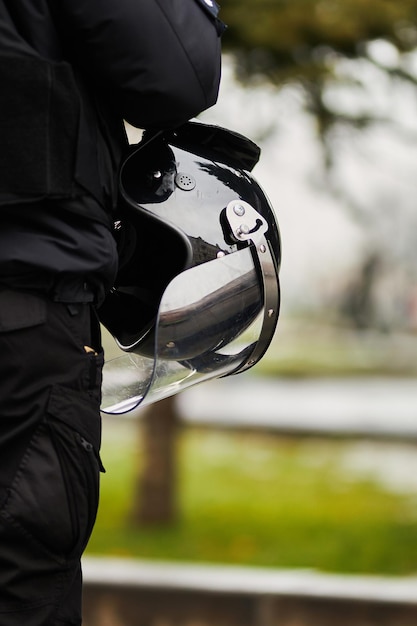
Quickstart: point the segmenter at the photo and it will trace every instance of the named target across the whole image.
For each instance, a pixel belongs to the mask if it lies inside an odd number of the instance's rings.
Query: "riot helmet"
[[[103,370],[103,392],[102,411],[106,413],[122,413],[174,394],[196,383],[245,371],[259,361],[271,342],[278,320],[280,299],[279,274],[281,252],[279,229],[273,209],[265,193],[251,173],[260,156],[260,148],[246,137],[226,129],[197,122],[190,122],[174,130],[156,133],[145,133],[140,143],[132,147],[122,164],[119,176],[119,208],[114,230],[119,252],[119,268],[115,284],[99,310],[100,320],[113,336],[123,355],[106,361]]]

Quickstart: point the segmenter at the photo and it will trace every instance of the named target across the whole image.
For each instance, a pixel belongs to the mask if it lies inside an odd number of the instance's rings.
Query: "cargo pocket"
[[[67,388],[65,397],[56,398],[63,389],[52,388],[49,405],[50,409],[46,418],[38,427],[34,434],[8,491],[8,495],[0,515],[18,531],[60,563],[81,556],[90,536],[96,517],[99,493],[99,463],[98,442],[93,443],[94,429],[83,429],[82,433],[72,424],[67,423],[69,410],[67,403],[71,395],[73,413],[81,413],[77,418],[86,422],[99,419],[88,402],[88,395]],[[59,410],[61,403],[65,405],[66,413],[63,420]]]
[[[59,460],[63,483],[65,491],[68,514],[68,524],[71,529],[71,543],[68,547],[68,557],[81,555],[87,544],[95,522],[97,512],[99,495],[99,469],[96,453],[93,444],[79,433],[61,422],[51,419],[49,426],[52,440]]]
[[[97,513],[99,497],[99,476],[101,471],[105,471],[100,458],[101,426],[101,418],[99,410],[99,398],[91,390],[85,391],[76,390],[59,385],[55,385],[51,391],[47,410],[50,435],[59,459],[67,495],[67,499],[74,541],[73,555],[81,554],[86,547],[94,525]],[[94,362],[100,361],[100,354],[94,358]]]

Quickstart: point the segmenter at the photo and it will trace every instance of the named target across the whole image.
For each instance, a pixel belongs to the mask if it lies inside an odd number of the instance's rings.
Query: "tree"
[[[332,76],[334,61],[338,58],[368,58],[367,43],[380,39],[391,43],[401,53],[408,53],[417,47],[417,7],[414,0],[222,0],[221,18],[229,25],[223,40],[224,50],[232,52],[238,59],[241,79],[261,75],[277,84],[287,81],[293,81],[321,83]]]
[[[340,82],[345,79],[338,70],[341,60],[365,60],[396,78],[417,85],[417,77],[408,66],[407,54],[417,48],[417,4],[412,0],[222,0],[221,16],[228,26],[223,41],[224,50],[235,56],[238,79],[247,83],[261,78],[279,86],[290,83],[298,83],[304,90],[309,108],[317,118],[320,134],[324,138],[333,124],[348,123],[361,126],[374,121],[373,115],[358,114],[350,117],[332,109],[323,96],[326,88],[335,81]],[[372,43],[381,40],[392,47],[392,57],[397,53],[398,63],[384,65],[374,53]],[[350,83],[353,77],[345,77]]]
[[[176,519],[177,512],[176,449],[179,430],[179,420],[174,397],[169,397],[153,404],[143,413],[139,423],[140,428],[142,455],[142,469],[136,480],[135,490],[136,494],[133,499],[132,522],[136,524],[164,524],[172,522]]]
[[[229,25],[223,40],[223,48],[235,61],[236,78],[248,86],[264,81],[279,90],[290,85],[297,86],[306,110],[314,119],[322,156],[321,185],[343,205],[370,236],[370,247],[383,258],[387,271],[391,271],[394,263],[402,264],[411,281],[415,280],[416,212],[411,199],[415,195],[413,163],[416,157],[417,125],[417,3],[412,0],[250,0],[221,0],[221,17]],[[344,176],[344,155],[358,147],[370,160],[376,157],[368,148],[383,133],[391,145],[391,160],[384,165],[389,176],[396,179],[395,185],[386,181],[379,187],[369,181],[366,195],[361,194],[362,189],[356,188]],[[402,116],[394,105],[395,93],[414,103],[416,113]],[[375,95],[374,85],[385,84],[385,107]],[[401,220],[409,226],[396,237]],[[383,276],[383,267],[375,276]],[[368,251],[364,251],[364,266]]]

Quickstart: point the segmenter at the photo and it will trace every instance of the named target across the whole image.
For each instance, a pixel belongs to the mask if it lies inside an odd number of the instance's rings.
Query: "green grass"
[[[417,572],[417,511],[415,495],[389,492],[369,476],[348,471],[343,461],[354,444],[348,441],[285,440],[273,436],[225,432],[187,428],[181,432],[178,450],[178,520],[171,526],[135,527],[129,522],[136,474],[140,466],[139,441],[132,422],[122,421],[119,426],[104,424],[103,459],[108,471],[102,478],[101,506],[96,526],[87,553],[194,562],[211,562],[284,568],[312,568],[325,571],[405,575]]]

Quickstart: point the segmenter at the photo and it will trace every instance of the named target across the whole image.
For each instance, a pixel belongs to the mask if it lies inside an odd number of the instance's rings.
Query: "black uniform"
[[[116,171],[126,144],[123,119],[141,128],[156,129],[178,125],[216,102],[220,73],[220,25],[215,5],[209,0],[0,0],[0,529],[0,626],[76,625],[81,623],[81,556],[93,527],[98,504],[101,426],[99,408],[103,355],[95,307],[102,301],[117,273],[117,251],[111,230],[117,199]]]

